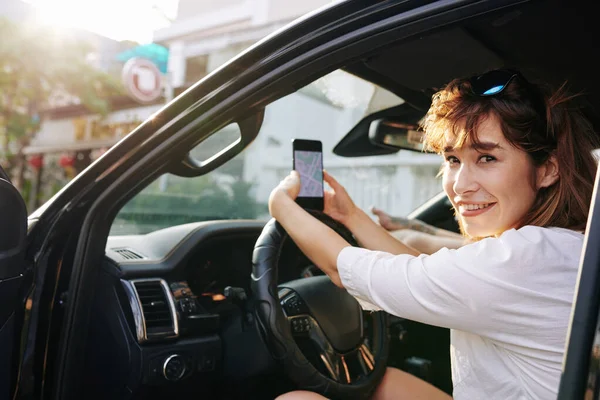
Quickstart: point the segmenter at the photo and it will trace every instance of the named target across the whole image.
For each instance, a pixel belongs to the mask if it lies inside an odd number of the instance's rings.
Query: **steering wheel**
[[[345,290],[335,286],[327,276],[310,277],[293,281],[277,286],[278,266],[282,248],[285,240],[291,240],[281,225],[272,218],[265,226],[255,245],[253,256],[252,289],[256,304],[257,325],[273,358],[281,363],[287,375],[299,388],[316,392],[329,398],[342,399],[347,398],[362,399],[370,396],[385,373],[389,342],[387,330],[387,318],[385,312],[372,312],[363,318],[363,312],[358,302]],[[347,228],[323,213],[310,212],[317,218],[333,229],[352,245],[357,246],[355,239]],[[299,342],[306,343],[313,353],[310,362],[299,346]],[[366,323],[370,328],[370,335],[365,328]]]

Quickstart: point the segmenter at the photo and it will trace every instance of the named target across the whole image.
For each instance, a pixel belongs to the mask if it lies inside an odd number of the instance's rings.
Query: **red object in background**
[[[31,167],[35,169],[38,169],[42,167],[43,163],[43,156],[39,154],[38,154],[29,158],[28,162]]]
[[[75,163],[75,157],[64,154],[60,157],[59,161],[59,165],[64,168],[71,167],[73,167]]]

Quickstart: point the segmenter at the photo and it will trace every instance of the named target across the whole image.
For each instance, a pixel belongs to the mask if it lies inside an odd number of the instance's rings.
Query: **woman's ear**
[[[538,167],[537,172],[537,185],[538,189],[543,188],[549,187],[558,181],[559,177],[559,166],[556,158],[553,154],[542,166]]]

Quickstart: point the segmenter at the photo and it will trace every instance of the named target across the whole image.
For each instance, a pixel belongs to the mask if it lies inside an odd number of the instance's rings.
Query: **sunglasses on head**
[[[532,84],[528,81],[517,71],[509,69],[500,69],[490,71],[478,76],[475,76],[469,79],[473,93],[481,97],[489,97],[497,95],[501,93],[506,89],[513,79],[518,78],[527,92],[532,105],[544,122],[546,117],[546,105],[542,93]]]
[[[500,69],[487,72],[481,75],[473,77],[469,79],[470,84],[473,91],[476,95],[484,97],[497,95],[503,91],[516,76],[524,80],[520,74],[516,71],[507,69]]]

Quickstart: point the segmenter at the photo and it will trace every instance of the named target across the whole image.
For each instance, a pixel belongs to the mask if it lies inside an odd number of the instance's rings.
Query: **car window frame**
[[[586,228],[585,235],[571,316],[566,342],[566,347],[560,384],[557,400],[583,399],[586,394],[586,387],[589,378],[594,377],[597,381],[600,371],[591,371],[591,360],[599,357],[593,353],[595,340],[600,341],[600,246],[596,243],[600,243],[600,165],[596,175],[593,195]],[[596,399],[599,388],[596,387],[596,392],[592,398]]]
[[[217,81],[214,75],[204,79],[205,86],[198,85],[154,117],[159,120],[167,115],[172,117],[154,131],[148,121],[138,131],[138,135],[124,141],[127,145],[142,144],[127,154],[126,146],[118,146],[112,156],[124,153],[125,159],[116,164],[115,168],[98,171],[100,164],[90,172],[99,173],[99,179],[104,181],[93,190],[83,192],[76,200],[68,199],[69,206],[84,216],[77,242],[70,284],[71,290],[64,320],[54,322],[62,325],[58,351],[55,360],[48,360],[56,366],[52,378],[53,391],[58,398],[74,396],[85,346],[88,311],[91,305],[98,260],[102,258],[110,225],[117,211],[136,189],[147,185],[169,167],[168,157],[183,155],[198,142],[198,137],[211,134],[217,127],[225,125],[245,112],[251,112],[293,91],[311,81],[348,63],[400,39],[414,36],[437,27],[459,23],[470,15],[475,16],[500,9],[520,1],[505,1],[500,4],[458,2],[451,4],[443,0],[393,14],[379,20],[372,20],[374,8],[393,8],[390,4],[378,3],[363,13],[362,17],[343,21],[354,24],[356,28],[332,38],[326,43],[318,44],[306,51],[318,36],[313,34],[311,39],[288,44],[282,54],[289,54],[292,47],[301,53],[290,59],[279,58],[277,67],[262,73],[262,69],[270,69],[269,62],[253,64],[262,67],[242,75],[237,84],[225,83],[222,91],[212,92],[208,90]],[[186,108],[183,98],[200,92],[199,88],[206,88],[209,93],[203,93],[204,97]],[[77,208],[82,202],[85,207]],[[78,186],[74,185],[69,189],[73,190]]]

